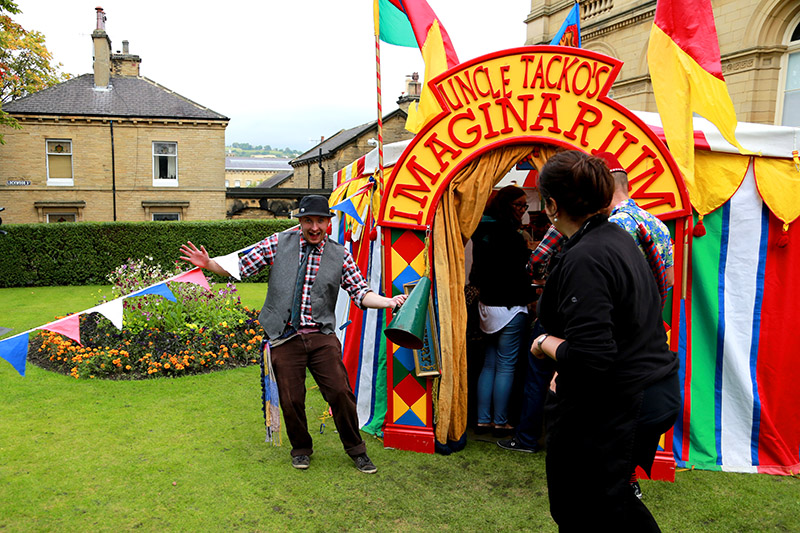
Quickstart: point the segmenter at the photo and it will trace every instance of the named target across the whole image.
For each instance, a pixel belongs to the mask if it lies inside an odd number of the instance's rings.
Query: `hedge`
[[[269,220],[236,220],[193,222],[97,222],[2,225],[7,235],[0,235],[0,287],[79,285],[107,284],[106,276],[129,258],[152,257],[155,262],[167,267],[179,258],[181,245],[190,240],[198,246],[204,245],[212,257],[224,255],[256,243],[273,233],[284,230],[296,224],[295,220],[273,219]],[[266,281],[268,273],[266,269],[247,281]]]

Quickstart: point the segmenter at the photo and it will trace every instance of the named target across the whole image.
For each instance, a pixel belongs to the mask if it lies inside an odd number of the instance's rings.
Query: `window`
[[[47,213],[47,223],[73,222],[76,222],[77,218],[75,213]]]
[[[178,186],[177,143],[173,142],[153,142],[153,186]]]
[[[48,139],[46,142],[47,164],[47,184],[57,186],[72,186],[74,183],[73,179],[72,148],[71,140]]]
[[[152,221],[180,221],[180,214],[176,212],[153,212],[152,215]]]
[[[787,67],[785,71],[785,82],[783,95],[781,120],[780,124],[786,126],[800,127],[800,23],[798,23],[792,33],[788,47]]]

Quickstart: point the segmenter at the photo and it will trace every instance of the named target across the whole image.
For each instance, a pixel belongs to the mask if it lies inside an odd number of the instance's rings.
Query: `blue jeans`
[[[488,337],[483,368],[478,379],[477,390],[477,415],[479,424],[490,424],[503,425],[508,423],[507,410],[508,402],[514,379],[514,372],[521,344],[526,337],[525,328],[528,316],[524,313],[518,313],[504,328]]]
[[[534,339],[545,331],[537,320],[530,336],[523,347],[521,358],[525,356],[528,364],[525,377],[523,397],[519,423],[516,428],[515,435],[520,444],[527,448],[539,449],[538,441],[541,437],[543,426],[543,411],[544,403],[555,368],[555,362],[548,357],[544,359],[538,359],[530,353],[530,347]]]

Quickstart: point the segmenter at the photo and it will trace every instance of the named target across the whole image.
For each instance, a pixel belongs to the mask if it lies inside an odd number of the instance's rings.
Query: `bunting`
[[[0,340],[0,357],[10,363],[20,375],[24,377],[28,347],[28,334],[37,330],[46,330],[61,334],[75,341],[80,344],[80,315],[98,312],[111,321],[118,330],[123,328],[123,300],[146,295],[159,295],[173,302],[177,301],[174,295],[167,286],[168,282],[191,283],[210,291],[210,287],[201,269],[198,267],[147,287],[140,290],[43,325],[29,330],[14,336]],[[213,258],[221,265],[225,262],[230,273],[240,279],[238,264],[238,254],[241,250],[220,258]],[[237,264],[234,268],[227,259],[233,255],[237,255]],[[242,250],[250,250],[252,245]]]

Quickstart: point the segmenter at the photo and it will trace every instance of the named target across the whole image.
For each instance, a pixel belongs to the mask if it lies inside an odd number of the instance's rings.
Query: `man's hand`
[[[203,245],[198,249],[190,240],[186,244],[181,246],[180,251],[183,254],[180,259],[188,262],[198,267],[207,269],[209,265],[210,257]]]
[[[394,309],[403,305],[407,297],[405,294],[400,294],[391,298],[379,295],[372,291],[369,291],[364,297],[361,303],[363,307],[379,309]]]
[[[391,303],[390,308],[392,308],[396,309],[402,306],[405,302],[407,298],[407,295],[403,294],[398,294],[400,295],[394,296],[395,297],[389,299]]]

